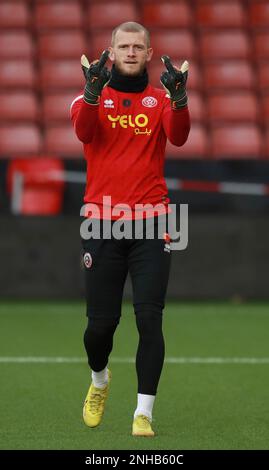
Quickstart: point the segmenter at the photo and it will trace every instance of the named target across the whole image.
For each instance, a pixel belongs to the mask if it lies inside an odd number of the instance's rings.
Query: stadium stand
[[[34,57],[35,50],[34,49],[34,42],[31,33],[25,30],[17,31],[5,31],[0,33],[0,60],[5,59],[30,59]]]
[[[51,154],[60,155],[62,154],[66,157],[74,158],[75,157],[82,158],[83,154],[83,150],[82,143],[78,141],[72,129],[70,121],[68,124],[49,126],[45,128],[44,139],[44,151]]]
[[[81,56],[81,51],[85,51],[87,53],[88,48],[84,34],[80,31],[75,30],[66,31],[65,31],[40,34],[38,38],[38,55],[40,60],[47,59],[67,59],[72,58],[76,59]]]
[[[43,2],[35,2],[34,21],[34,25],[38,32],[44,30],[56,30],[68,28],[74,28],[81,29],[83,25],[83,15],[81,5],[78,1],[71,1],[73,0],[65,1],[62,0],[58,1],[56,0],[52,2],[41,1]]]
[[[124,2],[120,1],[114,1],[88,2],[88,6],[86,12],[86,27],[92,30],[108,28],[110,31],[117,25],[126,21],[140,21],[140,16],[137,9],[134,1],[130,1],[126,0]]]
[[[193,24],[193,17],[191,9],[189,2],[185,1],[180,1],[180,2],[171,0],[173,1],[164,1],[154,2],[156,1],[142,2],[141,5],[141,20],[142,24],[146,24],[151,30],[154,28],[158,29],[163,28],[190,28]]]
[[[33,89],[36,83],[36,71],[34,62],[30,59],[15,59],[11,60],[1,60],[0,75],[0,90],[4,91],[8,89],[17,89],[24,90],[29,88]]]
[[[197,26],[201,28],[243,28],[246,24],[246,15],[243,3],[237,0],[226,1],[209,1],[197,2],[196,8],[196,12],[195,21]]]
[[[7,177],[7,185],[8,191],[11,197],[12,205],[12,209],[15,214],[30,215],[54,215],[58,214],[62,211],[64,188],[64,165],[61,159],[52,158],[48,156],[40,156],[37,158],[26,158],[14,159],[9,162]]]
[[[218,124],[222,122],[230,123],[235,122],[257,122],[259,118],[259,104],[255,94],[252,92],[242,92],[237,92],[227,93],[215,93],[208,96],[207,106],[208,114],[208,118],[211,124]]]
[[[19,0],[15,2],[7,0],[8,1],[0,1],[0,29],[13,29],[26,28],[31,26],[30,15],[30,8],[28,2]]]
[[[244,125],[240,124],[241,125],[228,125],[212,128],[211,134],[212,136],[212,154],[214,158],[229,159],[237,158],[238,159],[257,159],[262,156],[262,138],[260,130],[258,126],[249,124]]]
[[[209,152],[209,144],[208,133],[206,129],[203,125],[197,124],[193,124],[190,133],[189,137],[186,143],[180,148],[173,145],[168,141],[166,148],[166,154],[169,158],[174,159],[183,159],[188,158],[199,159],[208,158]]]
[[[6,125],[0,126],[0,154],[6,157],[10,157],[12,158],[14,154],[20,155],[24,154],[37,155],[42,151],[42,142],[41,133],[37,125],[33,124],[27,124],[22,120],[23,124]]]
[[[11,158],[14,153],[35,155],[50,152],[65,158],[82,158],[81,144],[75,140],[69,120],[69,106],[74,97],[83,89],[84,81],[79,62],[80,55],[85,52],[91,60],[97,58],[104,48],[110,45],[111,31],[120,22],[131,20],[139,21],[152,31],[153,60],[149,65],[150,80],[154,86],[161,87],[160,75],[164,69],[159,56],[167,53],[178,66],[185,59],[189,60],[190,68],[188,83],[190,111],[194,125],[188,142],[181,150],[167,144],[167,155],[173,159],[196,158],[212,159],[231,158],[268,158],[268,142],[267,138],[269,87],[269,2],[264,0],[191,0],[129,0],[123,1],[93,0],[11,0],[0,0],[0,100],[0,158]]]
[[[26,91],[10,91],[7,93],[0,93],[0,124],[7,122],[25,122],[27,121],[38,122],[40,113],[40,108],[37,99],[36,94],[31,90]]]

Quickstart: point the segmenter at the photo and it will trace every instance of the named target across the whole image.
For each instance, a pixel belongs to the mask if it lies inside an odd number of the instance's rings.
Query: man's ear
[[[109,59],[113,62],[115,60],[115,56],[113,50],[113,49],[114,48],[110,47],[108,48],[110,53],[109,54]]]
[[[153,54],[153,50],[152,48],[148,48],[147,51],[147,57],[146,61],[149,62],[151,59]]]

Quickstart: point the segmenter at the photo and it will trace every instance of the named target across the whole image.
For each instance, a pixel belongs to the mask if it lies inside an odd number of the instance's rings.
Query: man
[[[163,174],[164,155],[167,136],[173,144],[180,146],[184,144],[189,134],[190,124],[185,86],[187,77],[187,62],[181,70],[172,65],[167,55],[162,58],[167,70],[160,78],[166,91],[152,87],[148,82],[146,67],[153,54],[148,31],[140,24],[127,21],[113,30],[111,48],[103,53],[100,59],[89,64],[86,57],[82,55],[82,65],[86,80],[85,92],[76,98],[71,105],[71,116],[77,137],[83,142],[87,168],[87,183],[84,201],[99,210],[90,210],[92,222],[100,219],[102,227],[109,218],[114,229],[122,209],[132,229],[137,222],[142,220],[142,236],[119,239],[113,233],[110,239],[103,237],[83,240],[86,288],[88,325],[84,335],[84,343],[92,373],[92,382],[84,403],[83,416],[86,425],[94,427],[100,424],[109,390],[111,373],[107,367],[113,344],[113,335],[120,320],[123,288],[129,270],[133,287],[133,302],[139,336],[139,343],[136,358],[136,367],[138,382],[137,408],[134,413],[132,434],[136,436],[155,436],[151,426],[153,406],[164,360],[164,342],[162,330],[162,316],[170,267],[169,235],[165,229],[161,238],[156,235],[156,228],[160,219],[167,221],[168,205],[167,190]],[[154,237],[147,240],[145,224],[150,219],[154,228]],[[111,74],[105,66],[108,55],[113,63]],[[149,207],[157,205],[161,206],[157,216]],[[104,196],[110,196],[111,208],[104,201]],[[141,211],[141,204],[149,206]],[[119,210],[111,214],[110,208]]]

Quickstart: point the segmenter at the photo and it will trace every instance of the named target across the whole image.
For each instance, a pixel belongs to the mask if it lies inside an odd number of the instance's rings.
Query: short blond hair
[[[117,31],[122,30],[120,31],[129,32],[143,32],[145,36],[148,49],[150,46],[150,34],[148,30],[145,27],[138,23],[134,22],[124,22],[115,28],[112,32],[112,38],[111,42],[112,46],[113,46],[115,42],[115,38]]]

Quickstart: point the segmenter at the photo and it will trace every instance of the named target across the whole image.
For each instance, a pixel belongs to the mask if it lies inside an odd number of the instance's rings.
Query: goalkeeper
[[[114,333],[120,320],[123,290],[127,274],[130,273],[133,290],[133,302],[139,341],[136,357],[136,368],[138,385],[137,404],[133,417],[132,432],[133,436],[154,436],[152,425],[152,411],[164,360],[164,341],[162,329],[162,317],[170,268],[169,236],[167,229],[169,202],[163,171],[166,140],[177,146],[182,146],[188,138],[190,123],[187,101],[186,86],[188,63],[184,62],[181,69],[173,66],[168,56],[163,56],[164,71],[160,79],[165,90],[152,87],[149,83],[147,67],[153,53],[150,43],[149,32],[140,24],[133,22],[120,24],[112,33],[111,47],[102,54],[99,60],[89,63],[86,57],[82,56],[81,62],[86,81],[84,92],[74,100],[71,106],[71,117],[77,137],[84,145],[84,151],[87,164],[87,180],[84,201],[99,209],[95,212],[91,209],[91,221],[99,220],[102,226],[110,218],[112,228],[119,217],[109,210],[102,196],[110,197],[111,207],[129,207],[129,213],[124,210],[124,216],[133,229],[135,223],[142,222],[142,236],[118,239],[112,233],[111,240],[106,237],[83,239],[88,324],[84,336],[84,343],[91,372],[92,381],[84,403],[83,416],[86,426],[95,427],[101,422],[112,376],[108,366],[109,356],[112,350]],[[154,228],[154,237],[150,239],[146,236],[146,223],[149,218]],[[166,222],[162,237],[158,238],[157,228],[160,220]],[[105,66],[108,56],[113,63],[111,73]],[[157,217],[149,207],[160,206]],[[136,209],[140,203],[149,206],[144,210]]]

